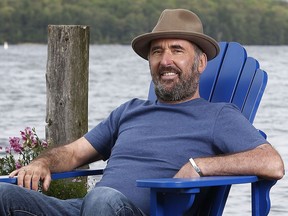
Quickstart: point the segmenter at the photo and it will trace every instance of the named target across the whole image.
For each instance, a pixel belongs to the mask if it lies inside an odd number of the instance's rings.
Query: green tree
[[[53,0],[1,0],[0,5],[0,44],[7,40],[11,43],[31,42],[46,43],[47,39],[47,27],[49,24],[60,25],[89,25],[91,30],[91,43],[120,43],[125,44],[129,43],[134,36],[152,30],[162,10],[166,8],[185,8],[193,11],[198,14],[203,22],[205,32],[218,40],[238,41],[244,44],[288,44],[287,40],[288,24],[288,1],[278,0],[172,0],[161,1],[157,0]]]

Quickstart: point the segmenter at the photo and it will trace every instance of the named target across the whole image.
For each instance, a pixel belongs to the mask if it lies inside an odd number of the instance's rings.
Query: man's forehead
[[[180,44],[178,43],[183,44],[181,43],[186,44],[191,43],[190,41],[182,39],[172,38],[164,38],[162,39],[156,39],[151,41],[151,45],[154,44],[160,44],[164,43],[173,44]]]
[[[154,47],[170,47],[168,48],[177,47],[193,47],[193,43],[187,40],[181,39],[157,39],[152,41],[151,42],[150,49]]]

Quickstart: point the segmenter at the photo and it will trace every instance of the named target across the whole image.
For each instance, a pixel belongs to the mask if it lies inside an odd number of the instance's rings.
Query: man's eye
[[[174,53],[182,53],[184,51],[181,49],[176,49],[175,48]]]
[[[159,50],[154,50],[153,49],[152,54],[160,54],[162,52]]]

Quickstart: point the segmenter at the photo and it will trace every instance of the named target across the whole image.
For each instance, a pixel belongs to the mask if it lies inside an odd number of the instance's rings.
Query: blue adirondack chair
[[[230,189],[232,184],[251,184],[252,210],[252,215],[259,216],[268,215],[270,208],[270,200],[269,193],[271,188],[277,181],[264,180],[254,176],[215,176],[213,177],[202,177],[190,179],[177,179],[173,178],[137,180],[136,184],[139,187],[150,188],[151,216],[179,216],[184,214],[192,205],[197,215],[222,215]],[[265,88],[267,83],[267,76],[266,72],[260,69],[258,61],[253,58],[247,56],[246,51],[240,44],[233,42],[228,43],[224,42],[220,42],[220,53],[216,58],[209,62],[205,72],[201,75],[200,84],[200,93],[202,97],[212,102],[231,102],[238,106],[245,117],[252,123],[254,119]],[[103,174],[103,170],[78,170],[69,172],[52,174],[52,180],[72,177]],[[198,205],[200,191],[209,193],[209,199],[205,199],[205,206]],[[17,178],[0,177],[1,182],[17,183]],[[154,87],[151,82],[148,99],[155,100]],[[258,131],[264,136],[267,136],[262,131]]]

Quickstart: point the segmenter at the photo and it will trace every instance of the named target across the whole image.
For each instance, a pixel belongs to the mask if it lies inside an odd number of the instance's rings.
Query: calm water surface
[[[44,137],[46,102],[46,85],[45,80],[47,53],[47,45],[24,44],[9,46],[9,50],[0,49],[0,144],[3,146],[8,144],[8,136],[19,136],[19,131],[27,126],[35,127],[39,137]],[[89,112],[89,125],[90,129],[103,119],[117,106],[134,97],[146,98],[150,77],[147,62],[136,56],[129,46],[111,45],[91,45],[90,50]],[[255,120],[255,126],[268,134],[268,139],[282,155],[286,165],[288,160],[288,148],[287,144],[288,118],[287,108],[288,102],[288,73],[287,68],[288,46],[246,46],[248,54],[258,59],[263,69],[267,71],[269,78],[268,84]],[[233,186],[223,215],[250,215],[249,195],[250,186]],[[281,216],[288,215],[287,201],[288,197],[288,181],[286,177],[275,185],[271,191],[272,207],[269,215]],[[104,166],[96,163],[93,167]]]

